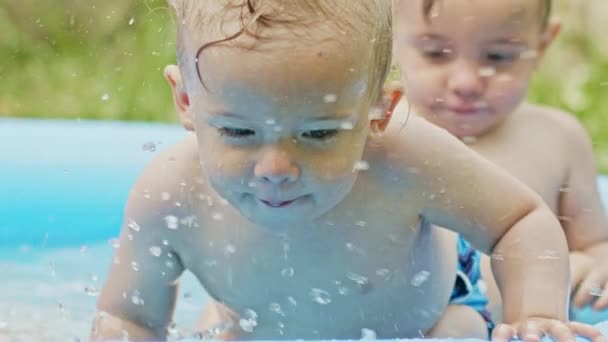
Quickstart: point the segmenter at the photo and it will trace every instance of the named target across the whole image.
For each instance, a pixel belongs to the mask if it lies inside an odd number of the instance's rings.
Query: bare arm
[[[608,259],[608,219],[603,209],[597,186],[597,171],[593,154],[592,145],[583,127],[574,118],[568,117],[564,125],[566,141],[565,147],[569,156],[569,169],[560,197],[559,215],[571,250],[586,252],[597,259],[604,260]]]
[[[173,238],[176,232],[168,229],[166,217],[170,215],[181,217],[175,207],[160,199],[160,191],[171,191],[171,185],[162,182],[174,177],[163,177],[166,171],[165,157],[159,157],[142,175],[132,190],[125,211],[125,222],[107,279],[97,304],[98,311],[91,334],[93,341],[115,340],[122,339],[127,333],[129,340],[135,341],[164,340],[173,315],[177,291],[177,280],[184,268],[177,253],[173,249]],[[180,192],[174,191],[174,198]]]
[[[401,153],[409,165],[426,165],[420,175],[424,183],[423,192],[427,200],[423,215],[436,224],[453,230],[462,235],[483,252],[495,255],[492,265],[504,301],[504,320],[509,323],[520,322],[529,317],[540,317],[567,320],[569,285],[569,264],[567,247],[563,232],[556,218],[540,197],[505,171],[484,159],[446,132],[412,117],[401,134],[407,150]]]

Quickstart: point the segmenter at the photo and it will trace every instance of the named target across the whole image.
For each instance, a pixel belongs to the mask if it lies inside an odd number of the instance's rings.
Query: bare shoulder
[[[198,183],[197,177],[201,177],[199,160],[197,155],[196,142],[193,136],[188,135],[183,140],[160,153],[148,164],[139,176],[131,190],[125,211],[125,218],[136,218],[152,230],[159,226],[159,222],[163,222],[167,216],[182,217],[188,211],[192,188]],[[158,231],[164,232],[166,228]]]
[[[526,104],[522,106],[519,117],[518,118],[525,121],[530,120],[535,123],[535,126],[541,127],[547,132],[551,132],[557,135],[562,140],[569,144],[584,144],[589,141],[589,137],[584,127],[574,114],[552,107],[533,104]]]

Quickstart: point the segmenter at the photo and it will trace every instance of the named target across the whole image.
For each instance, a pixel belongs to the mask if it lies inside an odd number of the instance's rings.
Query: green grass
[[[133,120],[144,120],[170,122],[175,121],[169,90],[162,76],[162,69],[167,64],[175,62],[174,24],[165,0],[58,0],[50,1],[28,0],[0,0],[0,85],[0,116],[47,118]],[[552,48],[534,82],[530,94],[532,101],[559,107],[576,114],[583,123],[592,137],[598,162],[603,172],[608,172],[608,95],[608,56],[602,56],[588,37],[577,33],[566,32]]]

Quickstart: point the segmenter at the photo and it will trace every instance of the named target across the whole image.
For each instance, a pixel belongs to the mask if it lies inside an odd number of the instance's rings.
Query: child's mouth
[[[283,208],[288,206],[295,202],[297,199],[296,197],[296,199],[285,201],[269,201],[260,199],[260,203],[261,202],[267,206],[273,208]]]

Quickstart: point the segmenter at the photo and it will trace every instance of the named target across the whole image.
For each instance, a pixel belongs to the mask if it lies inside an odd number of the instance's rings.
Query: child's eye
[[[221,136],[226,136],[236,138],[242,138],[251,136],[255,135],[255,131],[248,129],[244,129],[225,127],[220,127],[222,128],[218,128],[218,131]]]
[[[424,57],[431,60],[438,61],[447,59],[451,55],[451,51],[450,49],[440,48],[425,48],[421,50]]]
[[[511,62],[515,60],[516,56],[515,54],[511,53],[506,53],[492,52],[494,53],[490,53],[486,54],[485,59],[491,63],[498,64],[510,63]]]
[[[326,129],[322,130],[313,130],[305,132],[302,135],[304,138],[318,140],[326,140],[338,134],[338,130],[334,129]]]

